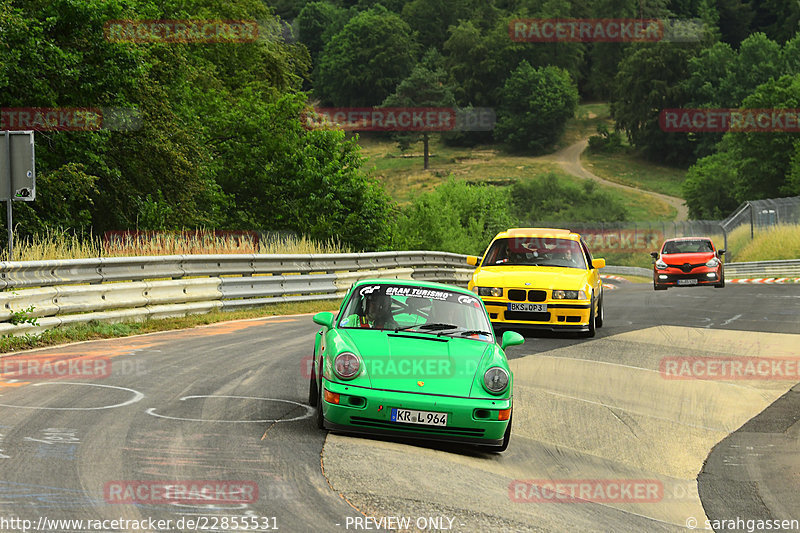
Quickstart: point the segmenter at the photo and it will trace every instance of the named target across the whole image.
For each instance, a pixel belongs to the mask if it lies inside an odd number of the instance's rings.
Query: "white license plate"
[[[392,408],[391,413],[391,421],[401,423],[421,424],[426,425],[443,426],[447,426],[447,413],[430,412],[404,409]]]
[[[698,281],[697,279],[678,279],[677,282],[678,285],[695,285],[699,282]]]
[[[509,303],[509,311],[534,312],[547,312],[547,304],[539,304],[517,303]]]

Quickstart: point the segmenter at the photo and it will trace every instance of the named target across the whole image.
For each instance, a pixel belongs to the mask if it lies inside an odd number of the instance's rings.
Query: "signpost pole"
[[[12,203],[11,162],[10,132],[5,130],[4,135],[5,139],[4,140],[6,146],[7,162],[8,187],[6,204],[7,202],[7,221],[8,243],[8,260],[13,261],[13,226]]]

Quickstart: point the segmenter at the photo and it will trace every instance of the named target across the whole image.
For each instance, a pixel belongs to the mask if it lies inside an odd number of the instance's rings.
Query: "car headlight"
[[[659,269],[666,269],[668,266],[663,260],[659,258],[655,263],[655,266]]]
[[[348,352],[343,352],[336,356],[334,363],[334,368],[337,375],[343,379],[350,379],[354,377],[358,374],[360,367],[360,360],[355,354]]]
[[[707,267],[713,268],[719,265],[720,262],[718,258],[714,257],[708,261],[705,265]]]
[[[501,297],[503,296],[503,289],[498,287],[479,287],[475,286],[477,287],[473,287],[473,291],[480,296],[484,296]]]
[[[576,290],[553,290],[553,299],[586,299],[585,292]]]
[[[488,391],[493,394],[498,394],[505,390],[509,383],[509,375],[505,370],[499,367],[492,367],[485,372],[484,377],[484,385],[487,390]]]

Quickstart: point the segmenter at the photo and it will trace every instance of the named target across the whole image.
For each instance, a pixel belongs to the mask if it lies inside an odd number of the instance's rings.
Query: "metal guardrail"
[[[93,321],[141,320],[208,312],[215,309],[232,310],[283,302],[309,301],[341,298],[355,281],[374,277],[434,281],[465,286],[474,269],[466,265],[466,255],[441,252],[411,251],[356,254],[234,255],[189,255],[84,259],[48,261],[0,262],[0,321],[0,335],[33,333],[58,326]],[[800,277],[800,260],[726,263],[726,277]],[[651,270],[639,267],[609,266],[603,269],[603,273],[650,277]],[[37,318],[36,325],[21,319]]]
[[[189,255],[84,259],[49,261],[0,262],[0,312],[0,335],[34,333],[62,325],[93,321],[141,320],[207,312],[214,309],[233,310],[281,302],[291,302],[341,298],[355,281],[372,277],[437,281],[465,286],[473,270],[466,265],[465,256],[440,252],[411,251],[357,254],[231,255]],[[37,325],[32,324],[20,318],[37,318]]]
[[[796,260],[784,260],[730,263],[725,265],[725,269],[726,277],[756,277],[760,278],[773,277],[800,277],[800,259]]]

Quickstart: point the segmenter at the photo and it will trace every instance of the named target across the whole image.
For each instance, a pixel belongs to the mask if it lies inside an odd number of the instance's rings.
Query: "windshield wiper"
[[[430,324],[426,324],[419,327],[419,329],[429,330],[434,331],[446,330],[451,329],[456,329],[460,326],[450,324],[442,323],[434,323]]]
[[[481,335],[490,336],[491,338],[491,333],[487,331],[479,330],[467,330],[458,332],[461,336],[474,335]]]

